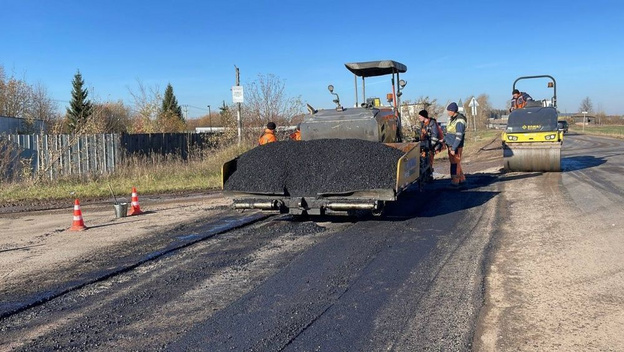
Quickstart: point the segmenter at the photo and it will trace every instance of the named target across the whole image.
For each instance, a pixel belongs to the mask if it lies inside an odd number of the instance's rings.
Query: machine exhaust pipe
[[[233,207],[238,210],[243,209],[249,209],[272,210],[279,210],[281,206],[281,202],[278,200],[270,200],[268,201],[252,201],[238,202],[234,203]]]
[[[329,203],[325,205],[325,208],[336,211],[359,210],[371,210],[375,208],[375,204],[367,203]]]

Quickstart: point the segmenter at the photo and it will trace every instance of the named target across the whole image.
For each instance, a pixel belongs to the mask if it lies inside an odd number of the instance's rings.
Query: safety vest
[[[519,96],[517,98],[513,99],[512,100],[512,108],[515,109],[519,109],[524,108],[529,100],[532,100],[531,96],[527,93],[525,92],[521,92]]]
[[[466,127],[466,121],[465,117],[461,114],[458,114],[456,118],[451,120],[448,124],[446,130],[447,134],[456,134],[456,126],[458,122],[462,122]]]

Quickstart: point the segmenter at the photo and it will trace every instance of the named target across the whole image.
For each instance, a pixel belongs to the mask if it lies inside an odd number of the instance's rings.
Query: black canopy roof
[[[346,63],[345,65],[349,71],[353,73],[357,76],[364,77],[368,77],[384,75],[395,73],[404,73],[407,71],[407,67],[403,64],[392,60],[382,60],[380,61],[359,62],[351,63]]]

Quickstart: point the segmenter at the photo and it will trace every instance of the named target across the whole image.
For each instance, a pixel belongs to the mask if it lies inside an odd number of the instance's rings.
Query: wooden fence
[[[37,134],[25,135],[1,135],[0,139],[6,139],[3,144],[4,153],[9,154],[12,165],[5,165],[4,170],[0,170],[5,178],[15,178],[16,170],[21,166],[27,165],[32,169],[28,172],[21,171],[21,175],[39,175],[51,179],[55,179],[60,176],[96,174],[103,174],[113,172],[118,165],[128,156],[175,155],[185,161],[194,150],[202,150],[213,146],[208,140],[206,134],[186,133],[162,133],[160,134],[103,134],[81,135],[41,135]]]

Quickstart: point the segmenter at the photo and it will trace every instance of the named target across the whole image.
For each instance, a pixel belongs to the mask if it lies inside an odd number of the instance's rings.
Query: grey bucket
[[[126,217],[127,215],[128,207],[128,203],[116,203],[118,204],[114,204],[116,218]]]

